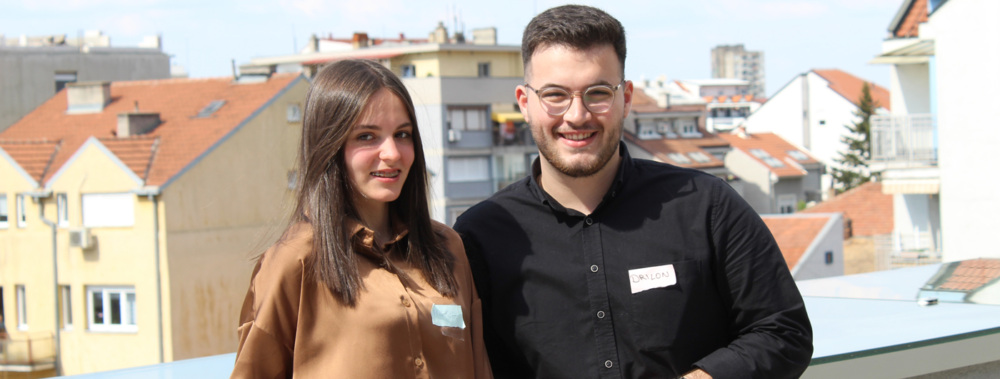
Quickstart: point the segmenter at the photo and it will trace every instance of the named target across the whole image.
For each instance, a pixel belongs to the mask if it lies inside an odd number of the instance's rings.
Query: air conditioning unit
[[[461,132],[458,130],[453,129],[449,129],[448,132],[448,141],[451,142],[456,142],[461,140]]]
[[[87,228],[74,228],[69,231],[69,238],[71,247],[78,247],[85,250],[92,248],[95,244],[95,238],[90,234],[90,230]]]

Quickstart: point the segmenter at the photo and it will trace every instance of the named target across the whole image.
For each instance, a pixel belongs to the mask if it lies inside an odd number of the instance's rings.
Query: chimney
[[[367,47],[369,43],[369,39],[367,33],[361,32],[355,32],[352,38],[352,48],[357,49]]]
[[[117,137],[122,138],[133,136],[146,134],[152,130],[161,123],[160,114],[155,112],[133,112],[131,113],[124,113],[118,114]]]
[[[110,90],[110,82],[102,81],[104,82],[87,82],[67,83],[67,114],[79,114],[98,113],[102,112],[105,106],[110,103],[111,99]]]
[[[444,25],[443,22],[439,22],[437,26],[431,33],[429,37],[429,43],[444,44],[448,43],[447,30]]]

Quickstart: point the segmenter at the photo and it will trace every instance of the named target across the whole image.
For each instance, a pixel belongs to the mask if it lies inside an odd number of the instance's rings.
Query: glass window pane
[[[486,125],[485,118],[486,120],[485,110],[479,109],[471,109],[467,111],[467,130],[486,130]]]
[[[96,291],[92,293],[93,319],[93,324],[104,324],[104,313],[103,299],[102,292]]]
[[[457,130],[466,130],[465,117],[465,112],[460,109],[455,110],[451,110],[450,113],[451,128]]]
[[[121,294],[117,292],[113,292],[109,294],[110,303],[109,308],[111,316],[110,323],[114,325],[121,325]]]
[[[126,314],[127,318],[125,323],[129,325],[135,325],[136,321],[135,312],[136,312],[135,305],[135,293],[126,293]]]

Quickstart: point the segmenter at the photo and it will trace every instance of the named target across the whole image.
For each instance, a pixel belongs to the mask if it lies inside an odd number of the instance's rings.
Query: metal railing
[[[38,333],[36,334],[18,337],[11,337],[0,339],[0,371],[7,371],[12,366],[26,367],[30,369],[34,368],[40,370],[53,368],[55,360],[55,345],[53,333]]]
[[[924,265],[942,262],[939,243],[940,237],[936,238],[929,232],[919,232],[905,233],[895,232],[888,234],[874,236],[876,261],[875,259],[875,270],[883,270]]]
[[[937,165],[936,118],[934,114],[912,114],[910,115],[888,116],[872,116],[871,121],[871,160],[875,162],[896,163],[905,163],[911,165]]]

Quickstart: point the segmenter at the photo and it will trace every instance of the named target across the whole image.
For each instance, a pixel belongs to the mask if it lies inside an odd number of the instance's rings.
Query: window
[[[286,112],[286,118],[288,122],[301,122],[302,116],[301,107],[297,102],[292,104],[288,104]]]
[[[59,293],[60,299],[60,323],[63,330],[71,330],[73,325],[72,314],[71,289],[69,285],[60,285],[60,289]]]
[[[788,150],[786,153],[794,159],[800,161],[804,161],[809,160],[808,156],[806,155],[802,152],[798,150]]]
[[[17,323],[18,330],[27,330],[28,326],[27,319],[26,294],[25,285],[15,285],[16,297]]]
[[[401,66],[401,77],[416,77],[415,65],[410,64],[406,64]]]
[[[57,196],[57,211],[58,225],[61,227],[65,227],[69,225],[68,212],[68,201],[67,194],[63,193],[59,193]]]
[[[134,195],[127,193],[102,193],[98,194],[83,194],[81,203],[83,226],[88,227],[121,227],[132,226],[134,223]]]
[[[56,72],[54,76],[55,86],[55,91],[58,92],[65,88],[68,83],[75,83],[77,80],[77,72]]]
[[[0,228],[7,228],[8,226],[9,210],[8,212],[7,195],[5,194],[0,194]]]
[[[705,154],[701,152],[691,152],[687,154],[689,155],[688,156],[695,161],[701,163],[707,163],[711,161],[711,159]]]
[[[678,153],[669,153],[667,157],[678,164],[689,164],[692,162],[685,155]]]
[[[834,259],[832,251],[828,251],[826,252],[825,253],[825,264],[829,265],[832,264]]]
[[[95,331],[122,332],[137,332],[136,317],[136,299],[134,287],[87,287],[87,293],[88,321],[90,330]]]
[[[449,108],[449,119],[450,129],[462,131],[487,131],[488,120],[486,107],[468,107],[454,108]]]
[[[481,62],[479,63],[478,64],[478,77],[489,77],[490,75],[490,63],[488,62]]]
[[[754,156],[760,159],[770,167],[778,168],[786,166],[781,161],[775,158],[765,151],[761,149],[750,149],[749,152]]]
[[[211,116],[223,106],[226,102],[226,100],[215,100],[210,103],[201,110],[195,117],[198,118],[206,118]]]
[[[795,212],[796,200],[796,196],[793,194],[784,194],[778,196],[777,203],[778,203],[779,213],[784,214],[790,214]]]
[[[447,163],[447,174],[448,182],[454,183],[465,182],[478,182],[490,180],[490,161],[488,157],[449,157]]]
[[[21,228],[26,227],[26,212],[25,195],[19,193],[16,197],[16,208],[17,226]]]

